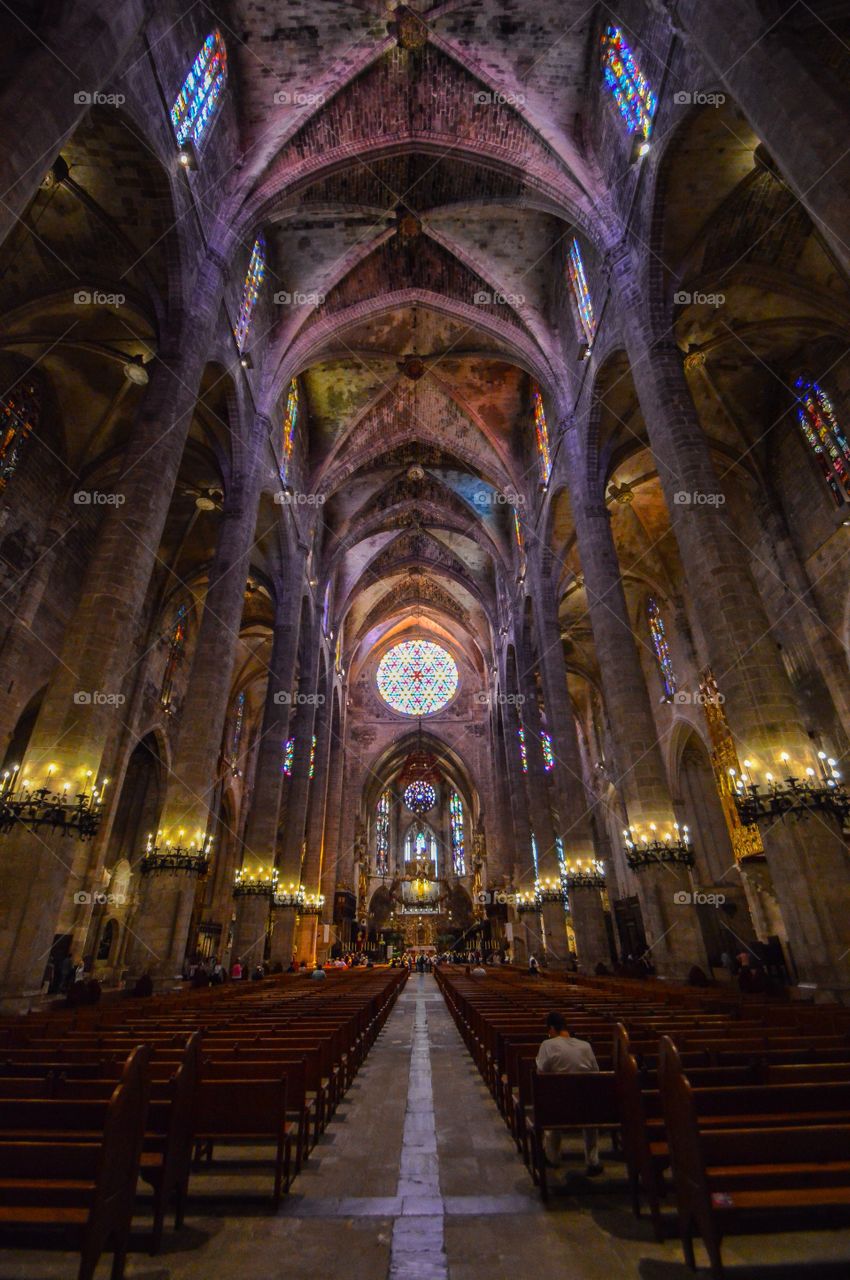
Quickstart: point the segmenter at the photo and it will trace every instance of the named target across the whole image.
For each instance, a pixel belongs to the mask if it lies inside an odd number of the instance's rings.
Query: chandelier
[[[649,834],[639,834],[633,826],[623,831],[626,856],[629,867],[634,870],[657,864],[675,864],[685,866],[692,866],[694,862],[694,852],[689,836],[689,829],[686,824],[680,828],[678,823],[672,824],[672,829],[667,831],[661,837],[654,822],[649,828]]]
[[[408,754],[399,776],[399,783],[403,790],[402,797],[405,805],[412,813],[423,814],[434,808],[437,799],[435,785],[442,779],[435,756],[424,749],[420,718],[417,725],[417,740],[415,748]]]
[[[20,767],[16,765],[3,774],[0,784],[0,833],[7,834],[17,825],[36,832],[41,827],[48,827],[54,832],[75,836],[82,841],[95,838],[101,823],[105,789],[108,783],[106,778],[99,786],[92,782],[92,771],[87,772],[79,790],[74,791],[72,783],[64,783],[61,792],[52,780],[55,766],[48,766],[46,783],[40,787],[33,786],[29,779],[24,778],[16,790],[16,782]]]
[[[279,871],[274,867],[268,877],[246,875],[243,869],[236,871],[233,893],[233,897],[254,896],[272,896],[276,888]]]
[[[770,773],[766,773],[764,786],[754,783],[747,771],[737,776],[734,770],[730,770],[735,802],[742,822],[746,824],[772,823],[779,819],[791,818],[798,821],[820,812],[832,816],[843,826],[850,815],[850,796],[836,769],[836,761],[819,752],[820,777],[816,776],[813,767],[806,768],[805,774],[795,775],[787,753],[782,753],[781,762],[789,770],[785,779],[777,779]],[[745,770],[751,762],[744,761]]]
[[[182,872],[192,875],[205,876],[209,869],[213,836],[198,831],[187,846],[182,843],[183,831],[178,832],[181,842],[175,844],[168,840],[162,845],[154,843],[152,836],[148,836],[145,850],[139,865],[141,874],[146,875],[168,873],[173,875]],[[159,831],[157,839],[163,834]]]

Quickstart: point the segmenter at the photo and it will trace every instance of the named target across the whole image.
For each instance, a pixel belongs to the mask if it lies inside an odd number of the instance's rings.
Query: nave
[[[143,1206],[133,1218],[134,1239],[125,1273],[128,1280],[201,1280],[211,1274],[299,1280],[343,1273],[353,1280],[527,1280],[540,1274],[567,1275],[573,1280],[682,1280],[693,1275],[683,1263],[674,1220],[666,1243],[655,1242],[648,1219],[631,1216],[623,1162],[605,1136],[601,1148],[606,1175],[591,1186],[582,1175],[581,1142],[564,1145],[571,1192],[556,1173],[548,1207],[543,1205],[462,1040],[432,975],[414,975],[408,980],[366,1060],[278,1211],[268,1205],[268,1180],[214,1174],[192,1188],[186,1224],[179,1233],[166,1229],[162,1254],[152,1259],[143,1252],[150,1219]],[[780,1234],[736,1235],[724,1243],[724,1261],[731,1280],[838,1280],[848,1274],[850,1231],[818,1230]],[[0,1280],[64,1280],[76,1273],[73,1254],[0,1250]],[[108,1274],[108,1254],[96,1273],[99,1280]],[[698,1244],[697,1263],[705,1268],[706,1256]],[[506,986],[491,974],[500,997]]]

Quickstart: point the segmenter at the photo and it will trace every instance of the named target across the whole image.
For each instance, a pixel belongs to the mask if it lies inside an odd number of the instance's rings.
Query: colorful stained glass
[[[647,613],[652,643],[667,698],[672,699],[676,692],[677,685],[670,652],[662,616],[658,605],[654,598],[650,597],[647,604]]]
[[[40,402],[36,387],[30,383],[19,383],[6,397],[0,406],[0,492],[2,492],[19,464],[22,447],[33,430],[37,427],[40,415]]]
[[[216,28],[205,40],[183,84],[171,109],[171,120],[176,139],[180,147],[189,139],[199,148],[203,137],[212,122],[220,106],[227,77],[227,57],[226,48],[220,32]]]
[[[239,753],[243,735],[246,694],[243,689],[237,697],[235,705],[232,736],[231,736],[230,759],[230,767],[233,774],[238,777],[241,771],[239,767]]]
[[[538,851],[536,839],[534,834],[532,831],[530,837],[532,857],[535,874],[535,878],[537,877],[539,868],[538,861]]]
[[[604,80],[630,133],[648,140],[651,134],[654,116],[657,108],[657,98],[639,67],[625,39],[621,27],[608,26],[601,39],[601,57]]]
[[[288,480],[290,463],[294,447],[294,441],[299,409],[299,395],[297,381],[293,378],[290,383],[283,423],[282,434],[282,455],[280,471],[281,477],[284,482]]]
[[[416,779],[405,788],[403,795],[403,800],[407,808],[413,813],[424,813],[430,811],[436,803],[436,792],[432,784],[420,779]]]
[[[315,734],[312,737],[308,769],[308,779],[312,780],[315,774],[315,763],[317,744],[317,738]]]
[[[295,739],[291,737],[283,744],[283,757],[281,771],[285,777],[291,778],[293,768]]]
[[[555,848],[561,875],[565,874],[566,870],[566,862],[564,846],[562,837],[555,835]]]
[[[595,336],[596,322],[592,300],[587,282],[583,260],[578,240],[574,237],[570,247],[568,259],[568,272],[572,292],[580,325],[588,346],[592,345]]]
[[[385,790],[380,796],[376,809],[375,832],[375,865],[377,874],[383,876],[389,872],[389,846],[391,803],[391,794],[390,790]]]
[[[421,828],[415,831],[411,828],[407,833],[404,846],[404,862],[427,860],[434,864],[434,870],[436,875],[438,860],[438,849],[436,837],[432,831],[426,831]]]
[[[544,762],[544,768],[546,772],[551,772],[554,768],[554,756],[551,736],[544,730],[541,734],[541,745]]]
[[[447,651],[433,642],[424,640],[412,640],[399,643],[387,652],[381,660],[377,672],[377,683],[380,694],[390,707],[403,714],[417,716],[432,714],[446,705],[455,694],[458,684],[458,671],[455,661]]]
[[[528,773],[528,755],[524,727],[519,727],[517,731],[518,733],[520,755],[522,770],[524,773]]]
[[[465,875],[465,849],[463,805],[460,795],[453,791],[450,797],[449,807],[453,869],[456,875],[461,876]]]
[[[166,661],[160,693],[160,701],[163,708],[168,709],[172,702],[174,679],[178,667],[184,656],[187,632],[187,608],[185,604],[178,608],[168,639],[168,655]]]
[[[818,383],[801,377],[795,383],[799,400],[798,417],[801,429],[817,460],[836,505],[841,506],[850,501],[850,445],[837,420],[831,401]]]
[[[325,589],[323,602],[322,625],[323,634],[328,635],[330,618],[330,606],[331,584],[328,582]]]
[[[253,313],[266,270],[265,238],[261,232],[255,241],[244,284],[239,316],[234,331],[238,350],[243,353],[248,337]]]
[[[543,483],[548,483],[552,467],[549,440],[548,429],[542,395],[537,387],[533,392],[533,404],[537,450]]]

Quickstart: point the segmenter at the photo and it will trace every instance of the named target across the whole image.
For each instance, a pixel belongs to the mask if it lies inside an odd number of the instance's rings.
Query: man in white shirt
[[[588,1042],[569,1035],[563,1015],[554,1010],[547,1016],[546,1025],[548,1038],[542,1043],[536,1059],[536,1070],[541,1073],[569,1074],[600,1071],[591,1046]],[[598,1153],[598,1129],[586,1127],[583,1131],[587,1175],[591,1177],[597,1176],[603,1172]],[[547,1131],[544,1140],[544,1152],[548,1161],[554,1165],[559,1164],[561,1136],[557,1131]]]

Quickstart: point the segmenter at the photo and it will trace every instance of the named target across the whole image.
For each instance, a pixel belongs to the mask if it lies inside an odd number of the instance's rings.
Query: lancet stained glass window
[[[426,831],[421,828],[415,831],[411,828],[407,833],[404,846],[404,859],[405,863],[417,860],[430,860],[434,865],[434,871],[436,875],[438,862],[438,849],[436,837],[430,829]]]
[[[541,734],[541,745],[544,762],[544,768],[546,772],[551,772],[554,767],[554,756],[551,736],[544,730]]]
[[[243,735],[246,694],[243,689],[236,698],[230,753],[230,765],[233,775],[239,775],[239,753]]]
[[[539,869],[538,864],[538,851],[536,839],[533,831],[530,838],[531,840],[531,849],[534,869],[536,878]]]
[[[282,772],[284,776],[290,778],[292,774],[294,755],[295,738],[290,737],[284,744],[283,751]]]
[[[850,445],[838,422],[830,399],[817,382],[800,377],[795,383],[799,400],[798,417],[801,429],[817,460],[836,505],[841,506],[850,501]]]
[[[647,604],[647,613],[652,643],[667,697],[672,698],[676,692],[677,685],[663,620],[658,604],[654,598],[650,597]]]
[[[161,705],[166,709],[170,707],[172,700],[174,679],[177,668],[184,655],[187,631],[187,608],[185,604],[179,606],[168,639],[168,654],[163,675],[160,696]]]
[[[519,747],[522,770],[524,773],[528,773],[528,755],[524,727],[519,727],[518,731]]]
[[[234,330],[238,351],[243,352],[248,339],[253,313],[266,270],[265,245],[264,235],[260,233],[255,240],[244,284],[239,316]]]
[[[592,300],[587,282],[583,260],[578,240],[574,237],[569,251],[568,262],[568,273],[576,309],[581,327],[588,345],[593,344],[596,328],[596,322]]]
[[[566,863],[564,846],[562,837],[556,834],[555,839],[555,848],[561,874],[565,874],[566,870]]]
[[[622,29],[615,26],[608,26],[601,39],[601,57],[604,80],[630,133],[648,140],[651,134],[654,116],[657,108],[657,98],[639,67],[625,39]]]
[[[294,377],[290,382],[282,430],[282,444],[281,477],[284,481],[288,480],[290,463],[294,447],[294,441],[299,409],[299,395],[297,382]]]
[[[171,109],[171,120],[177,142],[181,146],[189,139],[196,147],[200,147],[202,139],[218,111],[227,79],[227,59],[226,48],[220,32],[216,29],[207,36],[183,84]]]
[[[315,763],[317,743],[317,738],[315,734],[312,737],[308,769],[308,779],[312,780],[315,774]]]
[[[541,473],[544,484],[548,482],[551,472],[551,459],[548,429],[542,396],[538,388],[535,388],[533,394],[533,404],[537,450]]]
[[[456,875],[461,876],[465,874],[465,851],[463,806],[460,794],[452,791],[449,804],[453,868]]]
[[[40,414],[40,403],[36,387],[29,383],[19,383],[0,404],[0,494],[4,489],[19,464],[22,448],[32,431],[37,427]]]
[[[387,789],[381,794],[376,807],[375,836],[375,862],[377,875],[386,875],[389,869],[389,847],[391,800],[391,792]]]
[[[390,707],[403,714],[417,716],[432,714],[446,705],[455,694],[458,684],[458,669],[452,656],[439,645],[427,640],[412,640],[398,643],[384,655],[378,666],[377,683],[380,694]]]

